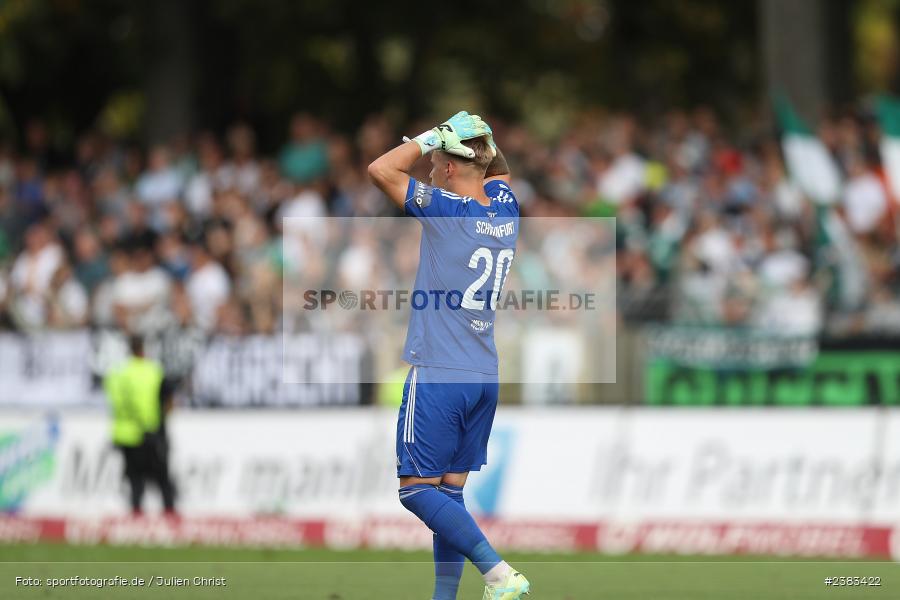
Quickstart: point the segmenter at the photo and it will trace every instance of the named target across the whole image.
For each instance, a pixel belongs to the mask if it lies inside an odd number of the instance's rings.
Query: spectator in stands
[[[255,156],[255,135],[250,127],[242,123],[230,127],[228,134],[228,144],[231,155],[231,159],[223,168],[226,188],[234,190],[243,195],[251,195],[258,189],[260,181],[260,169]]]
[[[82,227],[75,235],[73,252],[75,260],[74,272],[75,276],[88,293],[92,294],[100,284],[109,274],[108,259],[95,233],[89,227]]]
[[[645,161],[633,151],[633,139],[635,124],[631,119],[623,118],[611,128],[608,140],[608,151],[611,158],[608,164],[599,177],[597,184],[597,192],[602,199],[615,205],[619,205],[632,201],[642,191],[645,181]]]
[[[228,300],[231,292],[231,285],[228,275],[223,266],[212,259],[206,240],[192,246],[191,253],[192,257],[190,274],[187,279],[185,288],[193,316],[193,324],[205,331],[213,331],[217,326],[219,319],[219,311]]]
[[[79,136],[73,162],[61,161],[42,122],[28,124],[21,154],[0,143],[0,280],[7,288],[0,321],[28,330],[81,322],[76,282],[89,297],[88,324],[144,330],[190,323],[208,331],[273,331],[279,324],[282,274],[324,278],[323,251],[332,250],[319,217],[397,215],[367,178],[364,165],[399,137],[385,114],[371,115],[356,132],[332,133],[310,114],[298,114],[290,121],[289,140],[275,159],[257,153],[255,133],[244,123],[225,131],[225,150],[213,134],[179,135],[169,145],[151,148],[145,170],[140,147],[118,143],[91,131]],[[838,210],[818,210],[787,177],[777,139],[748,127],[728,136],[711,110],[669,111],[658,124],[626,114],[585,114],[553,145],[539,143],[525,126],[496,123],[503,131],[504,153],[518,175],[514,185],[527,216],[616,215],[620,301],[627,319],[672,318],[680,322],[772,328],[783,306],[805,306],[819,318],[786,326],[810,330],[827,325],[830,331],[885,331],[900,300],[900,248],[892,203],[866,161],[877,155],[872,139],[854,117],[823,121],[821,136],[849,177]],[[362,238],[336,248],[346,254],[340,271],[348,284],[381,276],[365,266],[372,251]],[[409,240],[396,240],[393,263],[381,266],[396,275],[407,271]],[[71,311],[55,309],[65,288]],[[413,175],[427,179],[427,165],[422,164]],[[204,238],[202,249],[182,241]]]
[[[171,324],[170,302],[172,294],[172,284],[171,277],[157,265],[152,246],[138,241],[129,249],[126,270],[117,276],[113,284],[112,295],[112,305],[116,324],[124,331],[135,334],[145,334],[161,330]]]
[[[246,335],[249,331],[249,325],[244,305],[234,296],[230,296],[226,302],[219,307],[218,331],[224,335],[237,336]]]
[[[29,228],[25,237],[25,248],[13,265],[10,277],[12,296],[11,305],[15,322],[24,329],[33,329],[43,327],[47,322],[47,297],[52,279],[64,260],[63,250],[44,223],[36,223]]]
[[[91,315],[92,323],[98,327],[109,328],[115,327],[117,323],[115,304],[115,296],[117,284],[129,269],[129,258],[124,246],[120,244],[110,249],[108,263],[109,275],[99,283],[93,294],[93,307]]]
[[[225,167],[221,148],[212,134],[203,134],[197,142],[197,153],[200,169],[189,178],[185,189],[184,200],[185,206],[190,214],[197,219],[204,219],[209,217],[213,208],[213,202],[215,194],[227,188],[230,176]]]
[[[301,184],[308,184],[325,175],[328,169],[328,159],[326,142],[322,134],[322,127],[308,113],[299,113],[292,118],[290,125],[290,141],[282,151],[279,160],[282,173],[291,181]]]
[[[163,205],[177,200],[181,194],[183,182],[178,171],[171,163],[171,155],[169,149],[162,145],[158,145],[150,150],[147,168],[138,179],[135,188],[139,200],[152,211],[154,217],[158,214]]]
[[[159,237],[156,244],[156,253],[160,265],[174,281],[181,282],[185,280],[191,271],[191,261],[188,249],[178,234],[171,231]]]
[[[865,313],[865,321],[864,326],[866,331],[879,331],[889,335],[900,335],[900,301],[896,293],[892,293],[889,287],[885,285],[876,287],[868,308]]]
[[[45,217],[47,213],[47,208],[44,201],[43,183],[37,163],[34,159],[26,157],[19,160],[16,166],[16,182],[14,189],[15,213],[26,226],[37,222]]]
[[[848,158],[848,180],[844,189],[843,204],[847,222],[852,232],[858,235],[865,235],[874,231],[879,225],[887,212],[888,204],[885,190],[881,182],[867,167],[862,157],[858,155],[854,155]]]
[[[810,270],[808,259],[796,250],[797,241],[792,229],[783,229],[776,233],[770,229],[765,233],[765,254],[758,268],[758,275],[763,285],[769,289],[780,290],[789,289],[794,283],[807,279]]]
[[[48,292],[48,325],[53,328],[68,329],[83,327],[87,322],[89,312],[88,295],[85,289],[75,277],[71,267],[67,262],[63,262],[52,278]]]
[[[129,201],[128,193],[120,176],[114,167],[106,166],[99,170],[92,183],[92,190],[95,208],[101,215],[107,215],[119,218],[124,218]]]
[[[8,262],[13,256],[14,249],[18,244],[18,223],[13,208],[10,194],[6,187],[0,186],[0,268]]]
[[[761,308],[755,324],[760,330],[772,335],[783,335],[814,336],[819,334],[822,328],[822,314],[820,296],[804,276],[791,281],[785,289],[776,291],[767,299]]]

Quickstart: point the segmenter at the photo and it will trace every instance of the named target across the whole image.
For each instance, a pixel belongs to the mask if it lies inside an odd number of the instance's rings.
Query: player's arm
[[[465,111],[460,111],[439,126],[431,129],[411,139],[404,138],[405,143],[384,154],[369,165],[368,172],[371,179],[394,203],[403,208],[406,200],[410,181],[409,172],[418,158],[438,149],[449,153],[472,158],[475,153],[461,142],[465,140],[492,133],[490,129],[477,115],[470,115]]]
[[[492,161],[488,166],[485,173],[484,180],[485,184],[491,181],[498,180],[508,184],[510,183],[510,172],[508,164],[500,149],[494,146],[495,156]]]
[[[398,207],[403,208],[407,195],[410,179],[409,172],[415,163],[423,154],[419,144],[414,141],[408,141],[384,154],[371,163],[368,167],[368,173],[374,184],[392,200]]]

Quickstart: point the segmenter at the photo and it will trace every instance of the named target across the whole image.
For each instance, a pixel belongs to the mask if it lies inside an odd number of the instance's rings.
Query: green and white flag
[[[776,114],[783,133],[782,146],[789,175],[804,194],[819,205],[832,205],[839,201],[842,191],[841,176],[835,161],[826,147],[813,133],[811,129],[802,121],[785,98],[776,98],[775,103]]]
[[[891,194],[896,201],[900,201],[900,100],[891,97],[883,96],[878,99],[877,110],[881,131],[880,149],[883,167],[887,178]]]

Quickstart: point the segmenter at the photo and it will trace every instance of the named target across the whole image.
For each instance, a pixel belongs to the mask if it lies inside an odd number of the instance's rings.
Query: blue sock
[[[465,508],[441,492],[436,486],[428,484],[416,484],[400,488],[399,492],[400,500],[404,507],[414,514],[447,543],[468,558],[476,567],[483,574],[501,562],[501,558],[490,545],[472,517]]]
[[[465,556],[448,543],[443,537],[435,533],[433,543],[435,570],[435,585],[432,600],[456,600],[459,585],[465,562]],[[442,483],[437,489],[465,509],[462,487]]]

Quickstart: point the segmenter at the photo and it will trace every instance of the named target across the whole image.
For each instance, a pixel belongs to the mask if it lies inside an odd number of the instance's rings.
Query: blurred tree
[[[463,0],[437,5],[416,0],[396,0],[388,4],[361,3],[354,0],[195,0],[5,0],[0,5],[0,120],[5,107],[8,122],[19,124],[36,115],[54,121],[70,142],[71,133],[95,125],[102,115],[121,113],[122,99],[143,95],[144,102],[130,102],[129,107],[143,107],[144,134],[150,139],[165,138],[188,127],[220,129],[234,119],[247,120],[260,132],[262,147],[270,149],[283,142],[288,116],[298,110],[314,111],[342,129],[357,126],[368,114],[385,111],[398,121],[441,116],[460,105],[538,124],[547,136],[559,131],[582,106],[595,105],[654,113],[669,107],[708,104],[731,114],[758,104],[764,78],[758,48],[759,0],[641,0],[524,0],[515,4],[498,0]]]
[[[851,100],[854,96],[851,60],[852,55],[850,14],[852,6],[850,2],[823,2],[819,0],[760,0],[761,40],[767,97],[774,93],[786,93],[806,119],[815,121],[822,117],[827,109]]]
[[[225,112],[283,126],[286,114],[301,107],[327,116],[339,127],[355,126],[369,113],[387,110],[400,120],[442,116],[459,105],[518,118],[530,117],[553,122],[555,130],[566,124],[566,115],[582,105],[602,103],[617,108],[655,110],[663,106],[705,103],[726,107],[754,100],[758,87],[755,6],[751,0],[728,3],[700,0],[528,0],[514,5],[498,0],[462,0],[437,7],[417,0],[397,0],[386,10],[349,0],[316,0],[300,3],[267,2],[263,11],[255,0],[225,0],[212,5],[206,17],[222,35],[205,47],[207,59],[230,65],[229,72],[204,66],[203,73],[217,72],[216,81],[206,80],[200,87],[221,104],[224,97],[238,101]],[[267,129],[269,137],[282,133]]]
[[[72,134],[91,125],[111,93],[129,85],[134,79],[131,75],[138,67],[134,50],[135,21],[129,4],[116,0],[8,0],[0,3],[0,95],[8,113],[10,125],[7,135],[16,136],[28,118],[39,117],[52,123],[55,141],[60,144],[71,142]]]
[[[900,0],[864,0],[858,3],[856,13],[853,20],[856,51],[854,69],[858,77],[860,88],[865,92],[881,93],[887,90],[895,94],[900,93],[900,36],[898,36],[898,22],[900,22]]]
[[[141,78],[146,100],[145,135],[150,143],[164,142],[191,129],[194,95],[195,49],[192,36],[194,28],[194,4],[183,0],[142,0],[138,5],[138,14],[145,28],[144,45],[141,53],[145,58]]]

